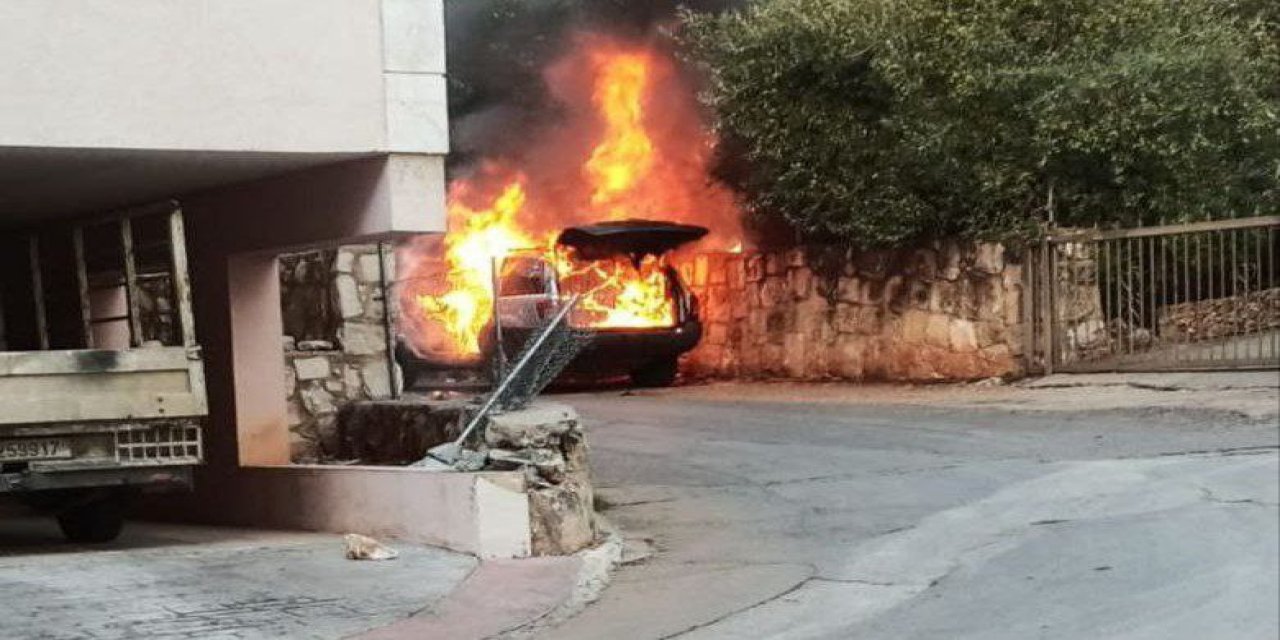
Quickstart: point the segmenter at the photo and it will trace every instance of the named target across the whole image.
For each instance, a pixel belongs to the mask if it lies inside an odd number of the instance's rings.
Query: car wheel
[[[678,371],[678,362],[676,358],[668,358],[652,362],[631,372],[630,377],[634,385],[640,387],[665,387],[670,386],[675,382]]]
[[[90,543],[102,543],[114,540],[121,532],[124,521],[124,501],[121,496],[113,495],[96,499],[69,508],[58,514],[57,519],[64,536],[71,542]]]

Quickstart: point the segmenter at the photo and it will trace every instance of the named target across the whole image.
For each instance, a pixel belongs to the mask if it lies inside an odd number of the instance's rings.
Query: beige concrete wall
[[[5,0],[0,9],[0,146],[301,152],[398,152],[443,154],[447,149],[442,0],[227,0],[205,1],[137,0]]]
[[[197,476],[197,496],[154,496],[144,506],[144,515],[169,520],[361,534],[440,546],[486,558],[513,558],[529,556],[531,545],[528,501],[520,472],[451,473],[427,471],[411,467],[299,466],[230,469],[203,469]]]
[[[387,236],[388,230],[404,231],[407,224],[420,231],[443,230],[443,193],[429,199],[418,194],[424,185],[397,181],[397,164],[431,162],[442,172],[438,157],[393,155],[389,157],[343,163],[195,195],[183,200],[188,227],[198,340],[206,349],[207,381],[211,414],[207,436],[211,463],[221,465],[288,464],[290,460],[284,366],[281,341],[283,329],[276,255],[288,250]],[[395,194],[401,189],[409,192],[400,197]]]

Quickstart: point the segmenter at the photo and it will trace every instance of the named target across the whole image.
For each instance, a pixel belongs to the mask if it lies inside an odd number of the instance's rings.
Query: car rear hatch
[[[706,227],[659,221],[631,219],[570,227],[561,232],[556,244],[576,250],[579,257],[589,260],[605,259],[621,255],[628,256],[637,263],[646,255],[661,255],[683,245],[700,239],[709,233]]]

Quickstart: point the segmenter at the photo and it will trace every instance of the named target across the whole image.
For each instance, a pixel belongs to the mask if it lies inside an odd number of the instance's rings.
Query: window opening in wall
[[[282,314],[285,348],[289,351],[326,351],[340,348],[339,331],[343,319],[336,300],[334,291],[335,261],[338,253],[337,249],[322,249],[280,255],[279,263]]]

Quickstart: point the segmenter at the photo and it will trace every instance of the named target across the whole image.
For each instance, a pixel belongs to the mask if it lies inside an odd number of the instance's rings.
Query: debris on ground
[[[390,560],[398,557],[398,552],[391,548],[370,537],[359,534],[350,533],[344,535],[345,549],[345,555],[347,559],[356,560]]]
[[[1006,381],[1002,378],[997,376],[993,376],[970,383],[977,387],[985,387],[1002,386],[1006,384]]]

